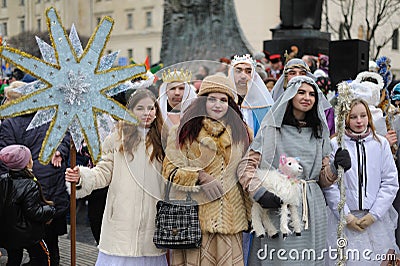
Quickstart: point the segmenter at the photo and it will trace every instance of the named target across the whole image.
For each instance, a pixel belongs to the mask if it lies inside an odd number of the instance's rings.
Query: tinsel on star
[[[90,83],[85,82],[87,77],[80,71],[79,70],[76,74],[73,70],[69,70],[68,75],[68,79],[66,83],[58,86],[58,89],[62,91],[64,95],[64,101],[65,103],[73,105],[74,104],[81,105],[81,103],[85,102],[85,96],[84,94],[88,93],[90,88]]]
[[[68,37],[54,8],[49,8],[46,12],[47,22],[50,36],[51,46],[41,40],[37,41],[43,56],[43,60],[11,47],[0,47],[0,56],[26,72],[40,79],[36,83],[20,90],[26,92],[24,96],[10,103],[0,107],[0,117],[5,118],[35,112],[39,118],[34,119],[34,124],[30,127],[36,127],[49,122],[48,117],[52,117],[51,123],[44,139],[39,157],[39,161],[44,164],[48,163],[65,134],[69,130],[75,145],[79,146],[83,136],[87,144],[94,163],[100,158],[101,150],[98,125],[96,118],[98,113],[106,113],[116,119],[122,119],[131,123],[137,123],[137,119],[130,111],[107,95],[108,91],[129,80],[142,76],[145,72],[145,67],[141,65],[133,65],[111,68],[111,60],[116,57],[115,53],[101,59],[110,35],[114,20],[108,17],[103,18],[97,27],[84,50],[74,27]],[[43,115],[40,110],[45,110]]]

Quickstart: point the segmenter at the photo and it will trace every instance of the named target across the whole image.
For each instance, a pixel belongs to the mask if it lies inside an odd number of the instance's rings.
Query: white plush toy
[[[301,185],[297,177],[301,175],[303,171],[302,167],[299,163],[298,159],[281,155],[280,158],[279,170],[258,169],[257,172],[258,176],[263,179],[262,184],[268,191],[273,193],[282,200],[280,226],[280,230],[284,238],[291,233],[291,231],[288,226],[289,220],[289,214],[292,221],[290,224],[293,228],[297,236],[301,235],[301,231],[302,223],[297,210],[300,203],[301,193]],[[278,232],[268,215],[268,209],[264,209],[255,201],[252,207],[252,227],[257,237],[264,237],[266,232],[269,237],[275,238],[278,236]]]

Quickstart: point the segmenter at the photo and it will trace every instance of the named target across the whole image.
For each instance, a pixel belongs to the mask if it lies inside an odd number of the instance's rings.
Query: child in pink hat
[[[4,148],[0,151],[0,161],[10,169],[8,174],[0,175],[0,246],[5,247],[8,253],[8,265],[20,265],[23,253],[23,248],[27,250],[30,256],[30,265],[50,265],[49,253],[43,240],[44,234],[44,225],[52,219],[55,212],[52,202],[46,201],[43,196],[40,185],[33,174],[32,171],[33,162],[30,150],[26,147],[22,145],[11,145]]]

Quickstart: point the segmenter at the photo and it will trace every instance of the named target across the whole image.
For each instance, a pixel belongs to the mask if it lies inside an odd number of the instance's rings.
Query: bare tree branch
[[[338,33],[340,29],[340,25],[342,22],[344,29],[344,39],[351,39],[352,37],[351,32],[355,32],[354,25],[356,25],[357,21],[363,21],[364,27],[366,31],[366,39],[370,44],[370,52],[374,54],[374,58],[377,58],[382,49],[390,42],[393,36],[393,30],[399,27],[398,23],[393,23],[393,20],[398,13],[399,15],[400,4],[400,0],[362,0],[364,1],[356,0],[326,0],[329,1],[329,5],[337,5],[341,12],[341,19],[334,21],[327,21],[327,26],[331,32]],[[365,13],[361,12],[364,7]]]

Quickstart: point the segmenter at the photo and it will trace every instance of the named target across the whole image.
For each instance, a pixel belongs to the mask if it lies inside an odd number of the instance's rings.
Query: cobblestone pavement
[[[80,242],[76,242],[76,266],[94,266],[97,258],[98,250],[96,246],[91,245]],[[70,240],[65,237],[60,237],[59,245],[60,247],[60,266],[66,266],[71,265]]]
[[[76,221],[77,225],[76,230],[76,266],[91,266],[95,265],[98,253],[97,245],[93,237],[88,221],[86,213],[87,213],[86,209],[77,209],[77,217]],[[60,258],[60,266],[67,266],[71,265],[71,248],[70,237],[68,233],[68,235],[59,236]],[[68,232],[70,232],[70,227],[68,224]]]

